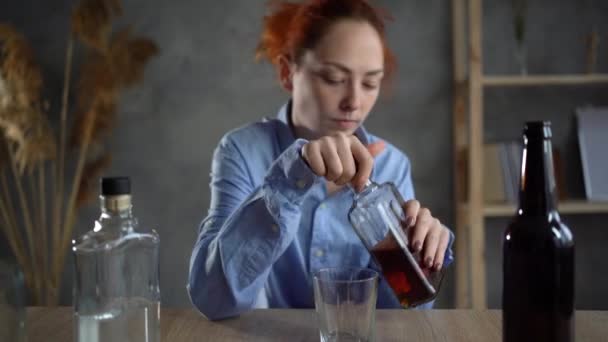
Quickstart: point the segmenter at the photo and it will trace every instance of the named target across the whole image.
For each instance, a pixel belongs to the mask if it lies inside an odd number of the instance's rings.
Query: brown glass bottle
[[[561,220],[556,207],[556,190],[552,156],[550,122],[527,122],[523,134],[523,147],[519,205],[517,212],[505,232],[503,242],[503,341],[508,342],[532,341],[539,342],[545,341],[560,342],[573,341],[574,289],[574,241],[571,231]]]

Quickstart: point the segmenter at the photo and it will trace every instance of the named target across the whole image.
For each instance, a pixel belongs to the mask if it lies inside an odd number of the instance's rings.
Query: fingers
[[[338,185],[343,185],[351,182],[357,191],[361,191],[371,174],[374,162],[373,157],[378,155],[384,151],[386,144],[382,141],[375,142],[366,146],[354,135],[348,135],[340,133],[312,141],[303,146],[302,151],[302,156],[315,174],[322,176]]]
[[[420,203],[416,200],[411,200],[406,202],[403,209],[404,209],[405,220],[404,224],[406,228],[414,226],[416,223],[417,218],[419,210],[420,210]]]
[[[321,147],[321,155],[326,168],[326,172],[325,177],[328,181],[334,182],[336,180],[342,175],[343,171],[342,163],[338,153],[336,145],[332,138],[326,137],[321,139],[322,146]]]
[[[411,233],[411,238],[410,245],[414,252],[420,252],[423,248],[425,239],[432,225],[433,218],[431,215],[429,210],[425,208],[418,209],[421,205],[416,201],[406,203],[406,225],[410,220]],[[417,212],[416,216],[411,216],[411,214],[415,209]]]
[[[383,141],[375,142],[366,146],[362,144],[356,136],[348,136],[344,134],[338,134],[311,141],[302,147],[302,157],[308,164],[313,172],[338,185],[352,183],[356,191],[361,191],[372,172],[374,157],[382,153],[386,146]],[[421,265],[426,268],[441,269],[450,238],[449,232],[437,219],[433,217],[429,209],[421,207],[420,203],[415,200],[410,200],[404,204],[403,208],[405,216],[404,229],[408,229],[408,236],[410,240],[410,247],[414,253],[420,253]]]
[[[449,242],[450,234],[447,228],[441,226],[440,238],[436,253],[434,258],[434,262],[433,266],[436,271],[441,270],[444,261],[445,255]]]
[[[317,175],[321,176],[325,176],[327,172],[321,153],[321,144],[316,141],[307,144],[303,146],[302,151],[302,156],[309,166],[313,172]]]
[[[421,266],[428,268],[432,268],[437,271],[442,268],[445,255],[449,242],[449,231],[443,226],[439,220],[433,217],[429,209],[425,208],[421,208],[418,201],[412,200],[403,205],[406,213],[406,222],[410,220],[411,225],[405,225],[405,228],[409,227],[410,243],[410,248],[415,252],[420,252]],[[415,218],[412,222],[411,218]]]
[[[424,250],[421,257],[422,259],[422,263],[425,267],[429,268],[433,267],[435,261],[435,257],[437,253],[442,231],[442,227],[438,219],[433,218],[429,227],[428,232],[425,238],[424,243]]]
[[[345,184],[351,181],[356,172],[355,159],[351,150],[352,139],[344,135],[340,135],[336,137],[335,142],[337,146],[337,152],[340,159],[341,164],[342,168],[342,174],[335,180],[335,184],[340,186]]]
[[[355,138],[351,145],[351,150],[357,165],[356,173],[352,180],[353,185],[357,191],[361,191],[364,187],[365,183],[370,177],[373,166],[374,161],[372,156],[366,148],[359,140]]]

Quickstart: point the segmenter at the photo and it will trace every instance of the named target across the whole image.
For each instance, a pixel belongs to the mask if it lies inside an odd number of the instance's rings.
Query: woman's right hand
[[[366,146],[354,135],[347,135],[342,133],[338,133],[333,135],[320,138],[321,139],[311,141],[304,145],[302,149],[302,157],[307,163],[315,174],[323,177],[339,186],[351,183],[357,192],[361,191],[364,187],[371,174],[374,161],[373,158],[384,150],[386,144],[382,141],[378,141]]]

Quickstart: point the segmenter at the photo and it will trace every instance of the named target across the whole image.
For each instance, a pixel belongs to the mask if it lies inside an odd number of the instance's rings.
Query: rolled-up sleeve
[[[193,305],[209,319],[220,319],[238,315],[252,308],[258,295],[263,289],[271,267],[293,240],[300,220],[300,204],[313,186],[321,184],[320,178],[313,173],[300,156],[301,148],[306,141],[301,139],[297,140],[280,155],[271,166],[261,186],[254,187],[243,156],[235,142],[226,135],[214,152],[210,184],[211,198],[209,213],[200,225],[199,234],[191,256],[188,292]]]

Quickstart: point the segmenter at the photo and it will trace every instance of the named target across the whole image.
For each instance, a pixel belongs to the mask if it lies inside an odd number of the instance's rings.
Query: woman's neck
[[[292,106],[290,106],[287,115],[289,126],[296,139],[300,138],[305,139],[309,141],[315,140],[321,138],[320,134],[309,129],[302,124],[297,121],[298,116],[294,115],[294,110]]]

